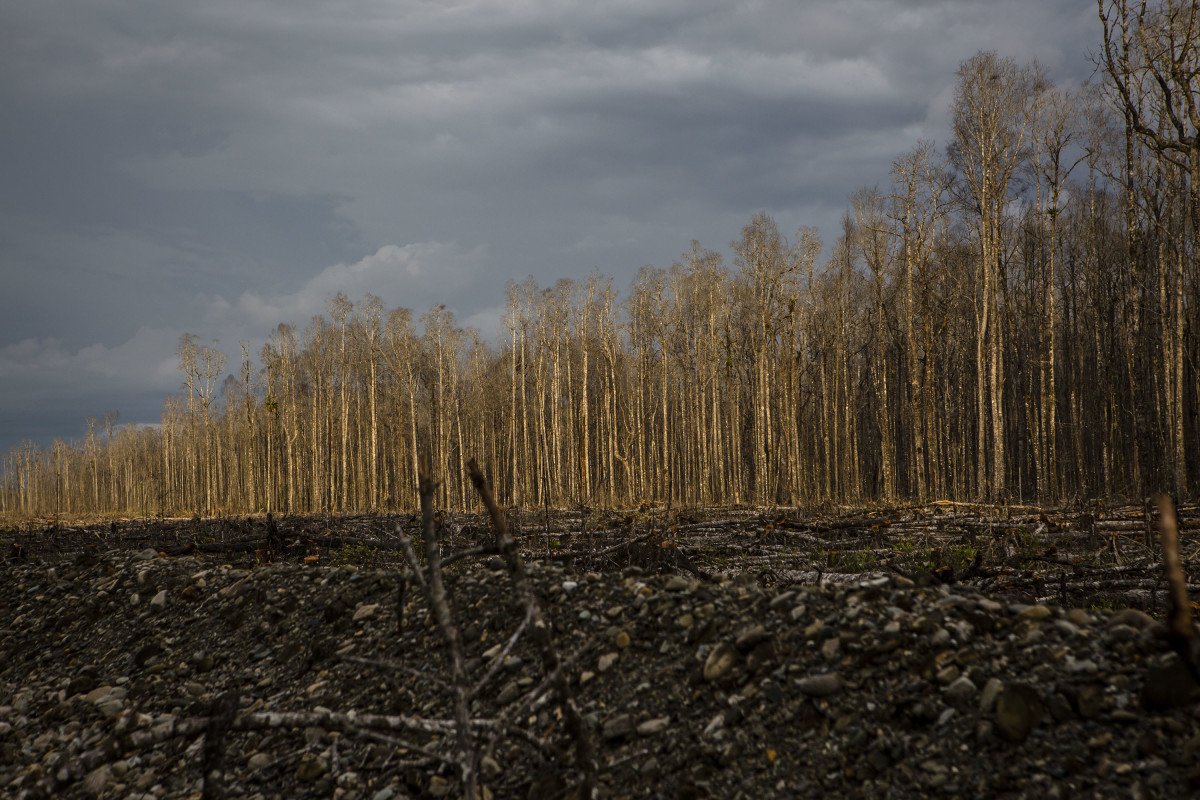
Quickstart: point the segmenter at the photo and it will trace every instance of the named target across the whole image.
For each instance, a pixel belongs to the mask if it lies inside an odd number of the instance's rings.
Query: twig
[[[412,677],[427,681],[443,691],[451,691],[453,687],[425,671],[412,668],[394,661],[353,656],[341,656],[342,661],[400,672]]]
[[[493,546],[481,546],[458,551],[442,558],[440,563],[443,568],[458,561],[483,555],[499,555],[498,549]]]
[[[469,697],[475,697],[495,675],[503,664],[518,640],[527,627],[531,619],[528,609],[521,623],[507,641],[502,649],[493,660],[487,671],[476,683],[469,693]]]
[[[399,543],[412,569],[411,576],[415,578],[423,589],[427,589],[427,583],[421,566],[413,547],[411,538],[403,530],[398,523],[396,529]]]

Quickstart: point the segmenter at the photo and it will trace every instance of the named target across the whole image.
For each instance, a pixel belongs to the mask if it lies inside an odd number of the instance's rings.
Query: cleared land
[[[921,508],[810,512],[787,509],[513,512],[514,530],[576,698],[595,739],[601,795],[645,797],[1022,795],[1185,796],[1200,788],[1200,713],[1191,701],[1195,688],[1162,637],[1167,592],[1152,520],[1138,507],[1063,513],[939,504]],[[227,796],[384,798],[456,795],[460,790],[446,646],[404,554],[403,536],[419,537],[420,519],[405,517],[122,521],[91,526],[29,525],[0,533],[4,557],[0,607],[0,786],[10,796],[192,796],[204,791],[205,766],[224,773],[206,789]],[[564,797],[578,785],[575,751],[529,635],[506,647],[525,612],[497,555],[480,552],[446,564],[446,584],[472,687],[472,736],[482,751],[481,784],[496,797]],[[487,549],[493,538],[485,517],[455,515],[441,520],[446,554]],[[1185,571],[1200,565],[1197,508],[1180,511]]]

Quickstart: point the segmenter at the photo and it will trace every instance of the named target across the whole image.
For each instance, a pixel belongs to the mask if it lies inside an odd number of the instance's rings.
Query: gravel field
[[[1161,568],[1138,508],[1064,515],[931,506],[920,509],[803,514],[790,510],[513,513],[533,588],[594,745],[601,797],[1188,797],[1200,794],[1200,715],[1195,685],[1163,640]],[[27,525],[0,531],[0,795],[15,797],[287,797],[388,798],[461,796],[453,692],[446,642],[403,554],[402,534],[417,535],[416,518],[125,521],[96,526]],[[446,564],[446,591],[462,644],[483,797],[571,797],[580,783],[576,751],[525,620],[526,609],[501,558],[485,551]],[[460,514],[442,519],[447,554],[489,542],[486,518]],[[1195,564],[1193,510],[1181,513],[1185,567]]]

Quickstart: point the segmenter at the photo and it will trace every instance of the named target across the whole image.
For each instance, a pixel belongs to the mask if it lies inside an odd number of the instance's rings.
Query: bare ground
[[[1180,675],[1162,638],[1165,589],[1153,522],[1140,507],[1063,512],[939,504],[918,508],[853,510],[713,509],[512,513],[519,541],[598,750],[603,797],[1031,795],[1185,796],[1200,789],[1200,721],[1187,675]],[[0,793],[12,796],[227,796],[372,798],[442,796],[459,792],[445,648],[403,555],[399,533],[416,534],[418,520],[404,516],[213,520],[124,520],[98,525],[27,523],[0,532]],[[496,797],[569,796],[579,779],[558,699],[547,692],[539,662],[525,638],[503,652],[523,613],[495,556],[479,552],[447,566],[450,594],[473,681],[484,677],[471,706],[485,792]],[[483,516],[455,515],[444,518],[448,552],[484,549],[492,535]],[[1200,510],[1183,507],[1183,566],[1193,575],[1200,560]]]

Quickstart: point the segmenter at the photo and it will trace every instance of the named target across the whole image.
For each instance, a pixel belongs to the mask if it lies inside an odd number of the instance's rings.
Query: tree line
[[[1053,86],[1040,68],[984,51],[959,66],[948,147],[921,141],[897,158],[885,183],[856,191],[828,251],[813,228],[787,237],[767,214],[754,215],[726,256],[694,242],[671,267],[645,267],[621,294],[603,274],[541,287],[531,279],[508,287],[503,340],[491,344],[440,305],[417,317],[369,295],[357,303],[340,294],[302,332],[281,323],[254,360],[243,345],[241,363],[226,377],[223,353],[187,335],[177,349],[184,391],[166,400],[160,427],[115,426],[112,417],[91,421],[83,441],[19,446],[6,457],[0,488],[2,509],[24,513],[124,513],[343,512],[417,507],[420,459],[428,456],[442,479],[437,502],[450,509],[473,504],[464,466],[474,456],[487,465],[501,501],[520,506],[864,502],[947,498],[1060,502],[1093,497],[1140,497],[1158,488],[1193,496],[1200,480],[1200,347],[1195,316],[1200,293],[1200,15],[1194,2],[1098,0],[1100,81],[1092,87]]]

